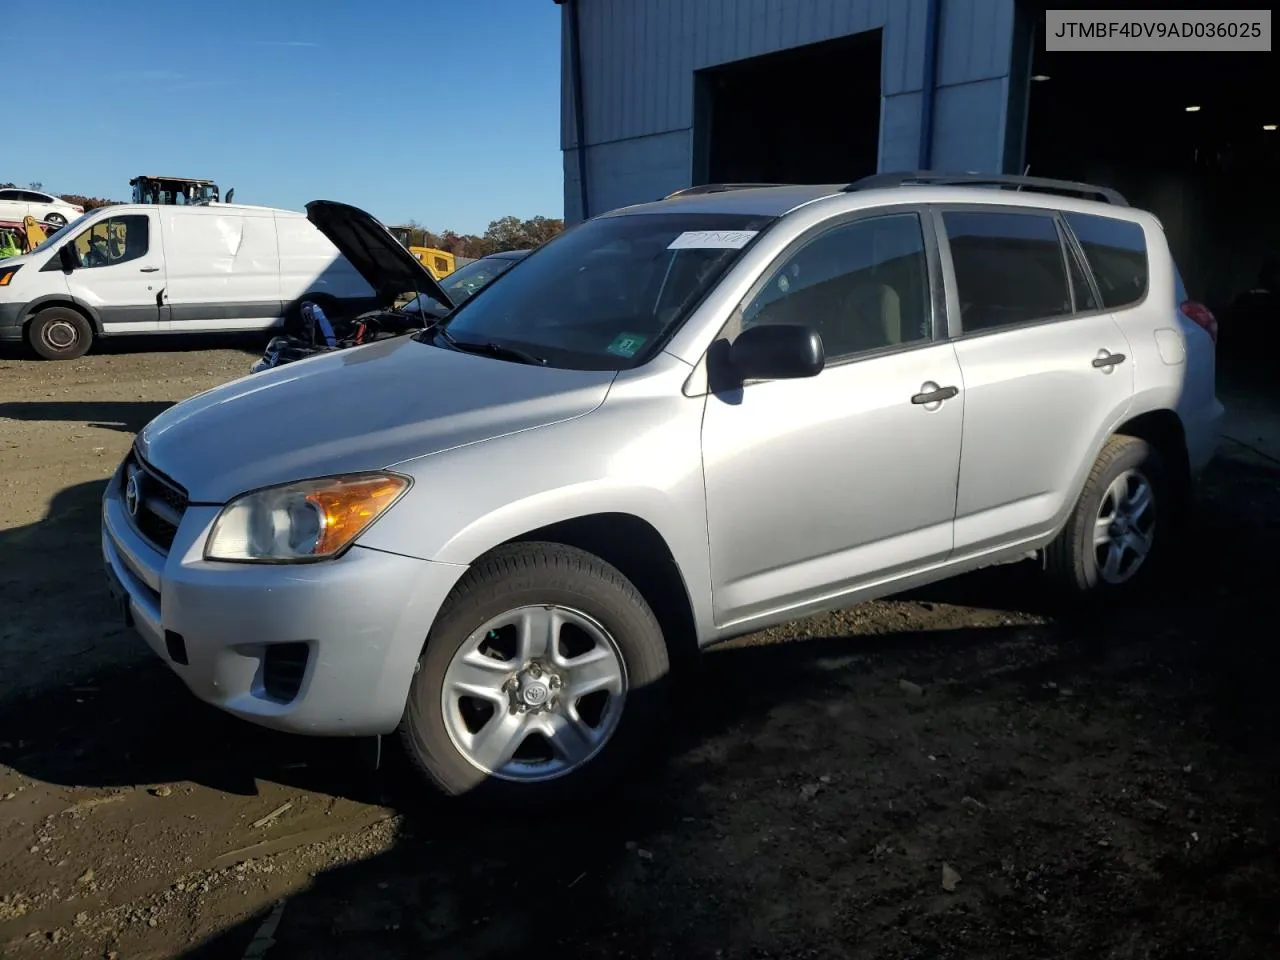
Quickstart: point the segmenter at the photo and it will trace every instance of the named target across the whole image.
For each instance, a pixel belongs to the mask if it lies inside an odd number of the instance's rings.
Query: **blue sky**
[[[497,216],[562,216],[562,164],[559,149],[559,8],[549,0],[243,0],[195,5],[135,0],[61,0],[55,3],[14,3],[5,10],[0,60],[26,64],[0,126],[7,149],[0,153],[0,181],[42,182],[46,190],[128,200],[130,177],[144,173],[211,178],[244,202],[299,209],[310,199],[337,199],[363,207],[388,224],[414,219],[433,229],[480,233]],[[28,80],[31,59],[18,51],[65,55],[66,62]]]

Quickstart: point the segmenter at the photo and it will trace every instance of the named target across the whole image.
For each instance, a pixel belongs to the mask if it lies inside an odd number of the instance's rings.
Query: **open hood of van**
[[[373,288],[382,307],[390,308],[399,296],[421,292],[451,309],[454,304],[434,277],[383,225],[368,213],[353,206],[334,201],[316,200],[305,205],[308,219],[328,238]]]

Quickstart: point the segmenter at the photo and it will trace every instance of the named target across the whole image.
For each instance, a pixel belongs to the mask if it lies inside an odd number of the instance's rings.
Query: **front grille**
[[[125,463],[126,492],[129,478],[133,476],[136,488],[136,505],[130,508],[130,498],[126,495],[125,504],[139,533],[166,554],[171,547],[181,520],[188,506],[189,500],[185,491],[144,462],[134,451],[130,451]]]

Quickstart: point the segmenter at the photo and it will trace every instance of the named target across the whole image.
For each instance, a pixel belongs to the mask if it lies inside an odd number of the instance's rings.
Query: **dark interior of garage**
[[[1045,52],[1044,17],[1040,14],[1032,56],[1025,160],[1032,174],[1089,181],[1115,187],[1134,205],[1149,209],[1161,219],[1190,293],[1221,314],[1236,296],[1254,286],[1263,262],[1280,255],[1280,98],[1277,94],[1277,56],[1273,53],[1118,52],[1114,53]]]
[[[850,181],[876,172],[880,120],[881,34],[878,30],[741,61],[697,73],[696,82],[694,182],[774,182],[817,183]]]

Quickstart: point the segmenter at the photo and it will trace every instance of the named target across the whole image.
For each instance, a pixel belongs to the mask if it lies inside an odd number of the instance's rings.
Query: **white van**
[[[92,210],[59,230],[29,254],[0,261],[0,341],[26,341],[41,358],[70,359],[84,355],[97,335],[253,331],[280,326],[305,296],[330,308],[368,309],[377,303],[372,288],[303,213],[256,206],[213,203],[195,206],[117,205]]]

